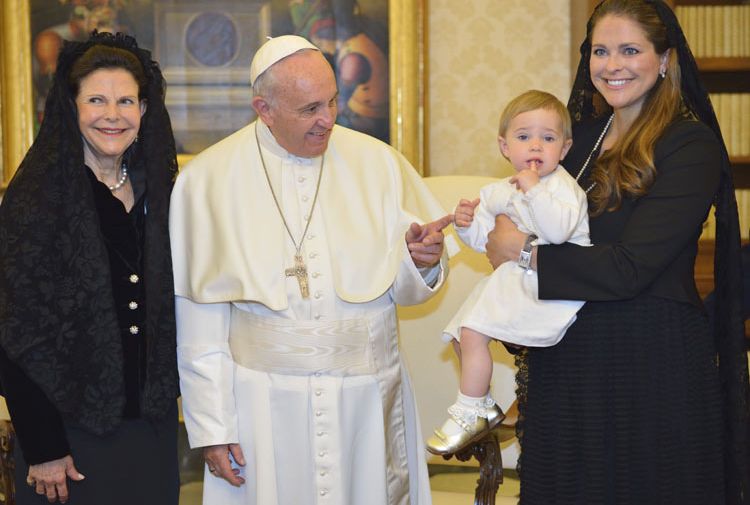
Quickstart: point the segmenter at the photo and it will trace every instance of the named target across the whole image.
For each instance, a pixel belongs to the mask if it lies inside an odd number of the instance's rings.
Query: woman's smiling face
[[[591,78],[595,87],[615,111],[634,117],[639,113],[648,94],[656,83],[660,72],[666,65],[668,51],[661,55],[657,54],[653,44],[649,41],[645,32],[634,20],[624,16],[606,15],[594,27],[591,37],[591,55],[589,65]]]
[[[133,142],[139,130],[142,115],[145,111],[145,102],[139,102],[138,84],[130,72],[121,68],[104,68],[92,72],[81,80],[76,102],[79,128],[84,139],[84,150],[102,162],[108,159],[118,160]]]

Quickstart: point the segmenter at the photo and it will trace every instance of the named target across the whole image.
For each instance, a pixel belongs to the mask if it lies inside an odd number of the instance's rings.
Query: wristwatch
[[[528,274],[532,273],[531,265],[532,253],[532,248],[536,246],[538,237],[534,234],[529,234],[526,239],[523,247],[520,253],[518,261],[518,266],[526,270]]]

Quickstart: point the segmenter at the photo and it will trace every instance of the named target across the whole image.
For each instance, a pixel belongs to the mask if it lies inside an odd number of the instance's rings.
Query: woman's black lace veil
[[[173,284],[168,233],[168,211],[170,192],[177,170],[174,139],[164,102],[165,83],[157,63],[151,60],[150,52],[138,47],[135,39],[125,34],[93,33],[87,42],[65,42],[58,59],[53,85],[47,98],[40,131],[10,183],[0,209],[0,346],[44,392],[65,418],[97,434],[112,431],[119,422],[125,402],[121,337],[113,300],[108,257],[84,163],[82,140],[74,100],[67,81],[73,65],[92,45],[107,45],[134,53],[144,68],[148,86],[140,94],[148,101],[136,142],[126,152],[129,172],[146,180],[147,210],[144,259],[146,304],[147,376],[141,409],[146,418],[156,419],[165,414],[177,394]]]
[[[676,51],[681,72],[681,89],[684,105],[694,116],[712,129],[722,145],[721,170],[720,184],[714,199],[716,223],[714,270],[716,305],[714,332],[718,355],[717,359],[722,387],[725,424],[725,467],[727,504],[750,503],[750,402],[748,390],[748,373],[746,343],[742,313],[742,298],[743,294],[739,223],[730,162],[717,119],[705,88],[701,81],[697,65],[674,12],[662,0],[643,0],[653,6],[666,27],[670,47]],[[586,39],[580,47],[581,58],[568,105],[574,124],[610,114],[611,109],[593,85],[589,70],[591,47],[589,39],[593,26],[589,19]]]

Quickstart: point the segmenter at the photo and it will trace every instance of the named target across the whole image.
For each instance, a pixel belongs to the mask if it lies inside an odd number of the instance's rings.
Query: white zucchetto
[[[296,35],[283,35],[277,37],[269,38],[258,50],[255,54],[251,63],[250,70],[250,84],[253,85],[258,77],[270,67],[279,61],[301,50],[310,49],[320,51],[317,47],[304,38]]]

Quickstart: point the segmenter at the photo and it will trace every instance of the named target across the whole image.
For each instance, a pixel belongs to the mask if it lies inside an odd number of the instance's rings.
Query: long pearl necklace
[[[123,160],[121,167],[121,175],[118,182],[113,185],[108,185],[108,189],[113,192],[121,188],[125,183],[128,177],[128,173],[126,164]]]
[[[578,181],[584,173],[594,153],[597,151],[613,120],[614,114],[612,114],[609,118],[607,122],[599,136],[594,146],[575,178],[576,181]],[[585,191],[587,194],[591,191],[596,184],[594,181]]]

